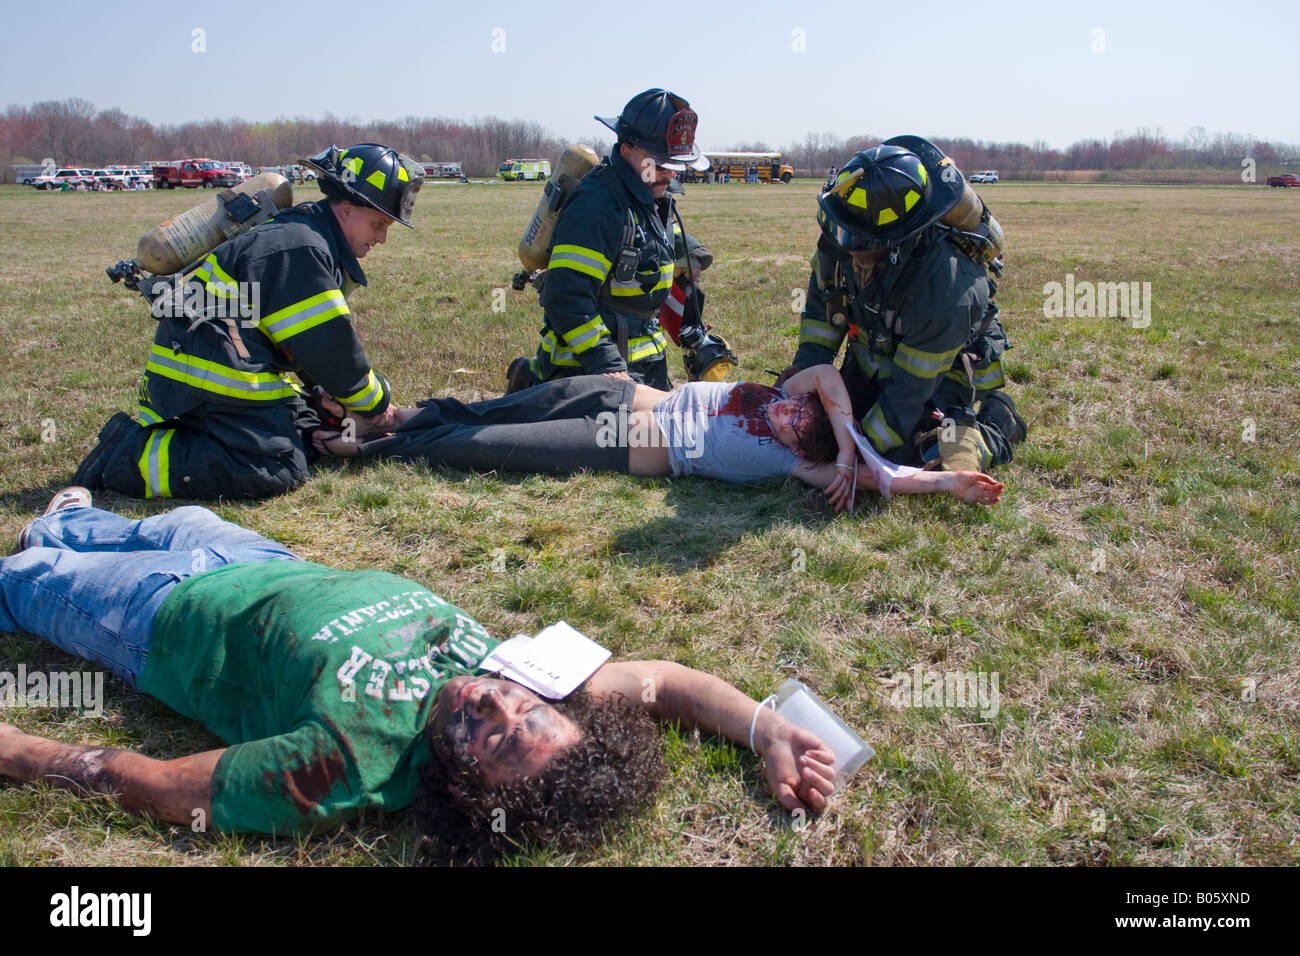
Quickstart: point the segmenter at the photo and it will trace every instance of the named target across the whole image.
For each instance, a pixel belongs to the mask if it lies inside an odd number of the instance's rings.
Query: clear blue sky
[[[568,17],[554,0],[395,4],[335,1],[114,4],[96,0],[65,0],[56,4],[23,3],[0,14],[0,102],[17,105],[76,96],[163,124],[216,117],[267,120],[279,117],[389,119],[418,115],[468,119],[489,115],[534,120],[566,139],[592,139],[606,133],[590,117],[615,113],[632,93],[662,85],[687,97],[700,114],[699,139],[706,148],[759,139],[779,147],[813,132],[911,134],[1066,144],[1144,127],[1181,139],[1193,127],[1300,143],[1299,2],[1101,2],[1090,7],[998,0],[931,3],[655,2],[640,0],[570,4]],[[283,39],[277,56],[268,55],[267,38]],[[201,29],[205,52],[195,52],[194,29]]]

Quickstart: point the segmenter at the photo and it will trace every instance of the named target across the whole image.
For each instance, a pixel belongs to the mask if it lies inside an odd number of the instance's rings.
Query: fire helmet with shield
[[[864,251],[897,246],[935,223],[957,204],[965,185],[960,173],[937,147],[918,137],[902,135],[854,155],[818,196],[818,221],[829,240],[847,251]]]
[[[416,161],[392,149],[374,143],[364,143],[342,149],[333,146],[302,162],[320,173],[319,187],[327,197],[370,207],[386,214],[408,228],[413,228],[410,218],[416,195],[422,184],[425,169]]]
[[[646,151],[660,167],[680,172],[688,167],[700,171],[708,169],[711,163],[700,151],[695,142],[695,132],[699,117],[684,98],[663,89],[653,88],[634,96],[616,117],[594,117],[617,134],[618,141]]]

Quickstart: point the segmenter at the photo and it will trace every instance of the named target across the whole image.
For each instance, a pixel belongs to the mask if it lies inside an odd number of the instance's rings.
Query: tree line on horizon
[[[49,157],[61,165],[96,166],[201,156],[258,166],[290,164],[332,145],[377,142],[400,150],[423,162],[460,161],[467,176],[493,176],[498,165],[507,158],[555,158],[570,144],[536,122],[490,116],[467,121],[430,116],[363,122],[326,115],[322,119],[280,118],[272,121],[210,120],[157,125],[114,108],[100,110],[88,100],[74,98],[9,107],[0,118],[0,181],[13,182],[12,164],[38,164]],[[1239,172],[1248,158],[1261,170],[1300,164],[1300,145],[1262,141],[1248,135],[1213,133],[1196,126],[1182,140],[1170,140],[1159,128],[1117,133],[1113,140],[1082,139],[1059,151],[1038,140],[1032,144],[932,137],[966,171],[989,168],[1025,175],[1064,170],[1144,170],[1201,169]],[[809,133],[801,140],[777,148],[800,175],[823,177],[829,167],[841,165],[854,153],[889,138],[859,135],[841,138],[832,133]],[[764,141],[717,145],[718,150],[768,151],[773,148]],[[609,142],[597,138],[588,142],[601,156],[609,149]]]

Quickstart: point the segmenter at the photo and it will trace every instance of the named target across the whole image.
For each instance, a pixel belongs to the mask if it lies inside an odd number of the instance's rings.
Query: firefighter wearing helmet
[[[607,374],[667,390],[671,388],[665,355],[668,339],[658,320],[673,282],[675,262],[689,257],[669,190],[675,170],[709,168],[695,143],[697,116],[685,99],[662,89],[649,89],[632,98],[616,118],[595,118],[615,132],[618,140],[608,156],[583,178],[557,220],[540,299],[546,320],[536,357],[512,361],[507,377],[510,392],[557,377],[587,374]]]
[[[318,387],[374,429],[391,423],[389,385],[372,369],[352,326],[346,292],[367,282],[360,262],[396,222],[408,227],[423,168],[393,150],[371,143],[344,148],[332,147],[302,162],[316,170],[325,201],[297,205],[215,247],[184,283],[185,296],[166,294],[173,280],[152,285],[153,315],[160,321],[140,386],[137,420],[118,412],[101,431],[98,445],[78,468],[75,483],[137,497],[260,498],[287,491],[305,481],[320,419],[288,372],[296,373],[308,388]]]
[[[947,225],[943,220],[969,189],[956,166],[936,146],[916,136],[901,136],[856,154],[826,185],[819,196],[818,221],[823,231],[814,254],[797,352],[777,385],[798,370],[833,361],[847,336],[848,347],[841,369],[861,430],[879,453],[898,463],[919,464],[937,459],[945,469],[982,471],[1012,459],[1012,445],[1025,437],[1025,425],[1005,391],[1000,359],[1008,344],[992,298],[997,289],[977,246],[981,237]],[[1000,272],[1000,258],[990,268]]]

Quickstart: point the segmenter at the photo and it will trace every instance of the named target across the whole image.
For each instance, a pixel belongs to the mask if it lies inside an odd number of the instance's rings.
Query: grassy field
[[[258,504],[212,504],[222,515],[287,543],[305,557],[345,568],[381,567],[415,578],[467,609],[503,637],[563,618],[626,657],[659,656],[719,674],[758,698],[795,675],[828,699],[879,751],[826,813],[803,829],[766,797],[756,758],[712,737],[665,731],[671,778],[652,811],[576,862],[698,864],[1283,864],[1300,858],[1300,475],[1300,196],[1287,189],[998,184],[982,191],[1007,232],[1007,269],[997,299],[1014,346],[1005,363],[1031,436],[999,477],[1009,485],[1002,505],[982,511],[945,499],[874,500],[849,520],[792,480],[744,489],[704,480],[479,476],[392,464],[327,466],[295,493]],[[156,223],[204,198],[197,193],[53,194],[0,187],[0,321],[7,356],[0,382],[0,534],[11,537],[71,475],[104,420],[130,408],[154,325],[142,300],[109,283],[103,272]],[[513,250],[539,191],[532,185],[429,185],[421,194],[414,233],[397,227],[366,262],[372,285],[353,300],[355,322],[370,357],[406,403],[427,395],[490,396],[500,393],[508,360],[535,347],[540,315],[533,293],[505,292],[506,312],[491,307],[517,266]],[[198,835],[52,789],[0,782],[0,863],[364,864],[408,861],[415,837],[408,818],[371,819],[308,841]],[[798,333],[794,302],[816,239],[814,183],[786,187],[696,186],[679,203],[686,224],[718,257],[705,279],[709,319],[741,354],[740,376],[765,381],[791,358]],[[171,757],[219,745],[200,729],[110,678],[104,717],[86,720],[55,709],[3,712],[27,732]],[[1151,283],[1151,322],[1043,315],[1045,284],[1088,281]],[[896,707],[898,676],[915,668],[998,674],[1000,710]],[[24,634],[0,634],[0,668],[80,669],[76,662]],[[166,506],[104,495],[99,503],[139,517]],[[539,849],[517,860],[564,864],[575,859]]]

